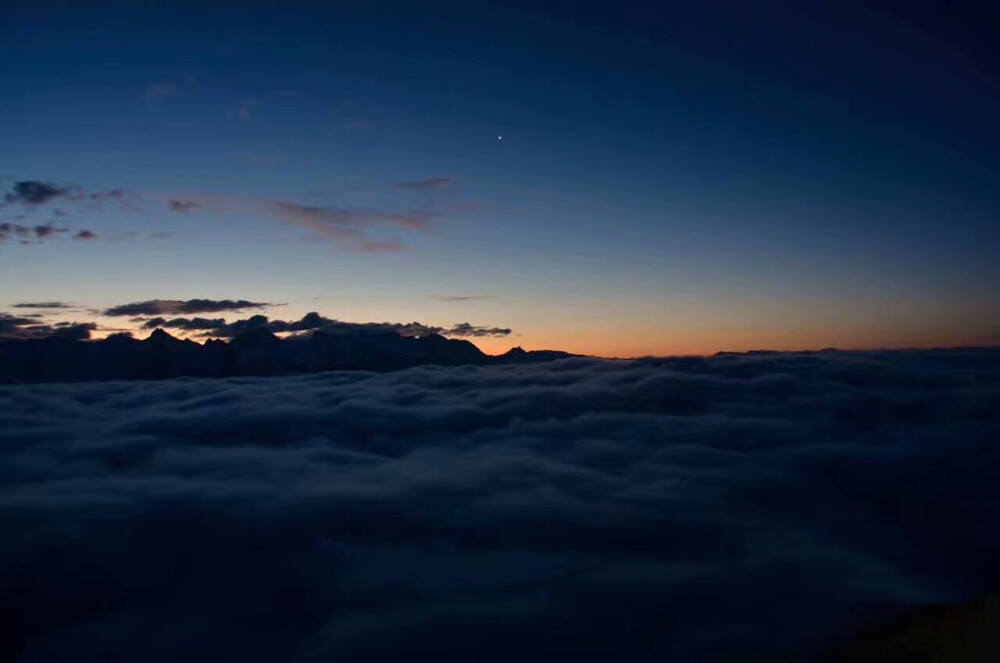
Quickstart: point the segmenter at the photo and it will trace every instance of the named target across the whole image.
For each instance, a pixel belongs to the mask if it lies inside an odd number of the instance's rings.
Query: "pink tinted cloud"
[[[145,91],[145,99],[153,101],[165,99],[177,96],[180,92],[180,88],[176,83],[157,83],[148,85]]]
[[[442,189],[450,186],[454,180],[450,177],[436,177],[415,181],[405,181],[398,184],[398,188],[427,191]]]
[[[305,229],[316,235],[344,243],[362,252],[390,252],[402,250],[402,242],[374,240],[367,235],[365,229],[379,225],[388,225],[415,231],[427,231],[430,218],[427,212],[394,213],[316,205],[305,205],[286,201],[264,200],[206,194],[174,197],[165,201],[169,210],[185,214],[190,212],[205,211],[215,213],[240,212],[262,216],[281,223]]]
[[[366,253],[390,253],[403,251],[405,247],[399,241],[370,241],[362,243],[361,250]]]

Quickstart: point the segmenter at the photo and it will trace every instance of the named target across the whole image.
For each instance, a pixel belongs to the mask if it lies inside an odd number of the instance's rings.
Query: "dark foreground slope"
[[[0,382],[36,382],[195,377],[271,376],[337,370],[391,371],[427,364],[448,366],[529,363],[571,357],[568,353],[552,351],[525,351],[518,347],[501,356],[485,355],[470,341],[450,339],[435,334],[413,337],[390,333],[336,334],[318,331],[306,337],[283,340],[263,328],[238,336],[229,341],[209,340],[203,344],[176,338],[157,328],[145,341],[126,336],[115,336],[99,341],[81,341],[57,337],[24,340],[10,339],[0,345]]]

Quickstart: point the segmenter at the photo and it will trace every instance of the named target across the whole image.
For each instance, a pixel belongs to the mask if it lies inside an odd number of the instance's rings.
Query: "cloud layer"
[[[1000,586],[996,468],[1000,460],[1000,351],[762,354],[620,362],[574,359],[535,366],[420,368],[389,374],[346,372],[280,378],[0,387],[0,646],[4,657],[27,662],[65,660],[310,661],[811,661],[863,621],[922,603],[964,598]]]

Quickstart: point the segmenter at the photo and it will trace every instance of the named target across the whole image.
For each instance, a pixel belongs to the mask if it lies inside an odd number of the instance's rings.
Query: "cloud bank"
[[[187,314],[229,311],[238,311],[253,308],[262,308],[274,306],[274,304],[241,300],[220,300],[202,299],[180,300],[161,300],[157,299],[115,306],[104,310],[102,314],[108,316],[135,316],[173,314]]]
[[[622,362],[574,359],[533,366],[420,368],[394,373],[340,372],[293,377],[0,387],[0,646],[3,658],[24,661],[86,660],[393,661],[815,661],[861,622],[889,615],[906,606],[966,598],[997,587],[1000,445],[1000,351],[967,350],[877,353],[751,354]]]
[[[21,316],[4,313],[0,313],[0,339],[31,339],[51,337],[57,337],[78,340],[85,340],[91,338],[91,332],[97,330],[98,326],[95,322],[65,322],[47,323],[38,315]],[[38,306],[29,308],[43,308]]]
[[[368,323],[345,322],[323,316],[316,312],[309,312],[297,321],[271,319],[263,315],[257,315],[227,323],[225,319],[187,318],[180,317],[171,319],[156,317],[142,321],[141,329],[176,329],[186,331],[204,331],[202,335],[208,337],[229,338],[259,329],[264,329],[273,333],[299,332],[319,330],[345,334],[372,333],[392,333],[404,336],[422,336],[432,334],[460,337],[503,337],[511,334],[512,330],[508,328],[473,325],[467,322],[459,323],[451,327],[431,326],[417,322],[403,323],[378,322]],[[108,310],[126,310],[113,315],[148,315],[152,302],[139,303]],[[200,309],[199,312],[231,309]],[[142,313],[132,313],[139,310],[146,311]],[[189,300],[193,302],[206,300]]]

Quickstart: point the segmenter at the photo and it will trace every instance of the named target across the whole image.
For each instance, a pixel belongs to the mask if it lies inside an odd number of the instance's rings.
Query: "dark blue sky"
[[[915,3],[793,2],[618,3],[323,3],[48,3],[7,9],[0,30],[4,101],[0,106],[0,174],[7,188],[20,180],[41,180],[91,193],[123,191],[110,201],[69,196],[37,205],[13,201],[0,210],[9,223],[55,223],[94,231],[96,241],[63,240],[0,246],[0,272],[6,303],[56,299],[97,307],[155,298],[233,297],[286,303],[289,318],[314,309],[341,319],[418,320],[441,325],[463,320],[514,327],[516,343],[606,354],[705,352],[721,349],[992,343],[1000,341],[1000,186],[1000,68],[989,37],[999,25],[995,13],[924,1]],[[186,213],[170,212],[169,200],[192,202]]]

